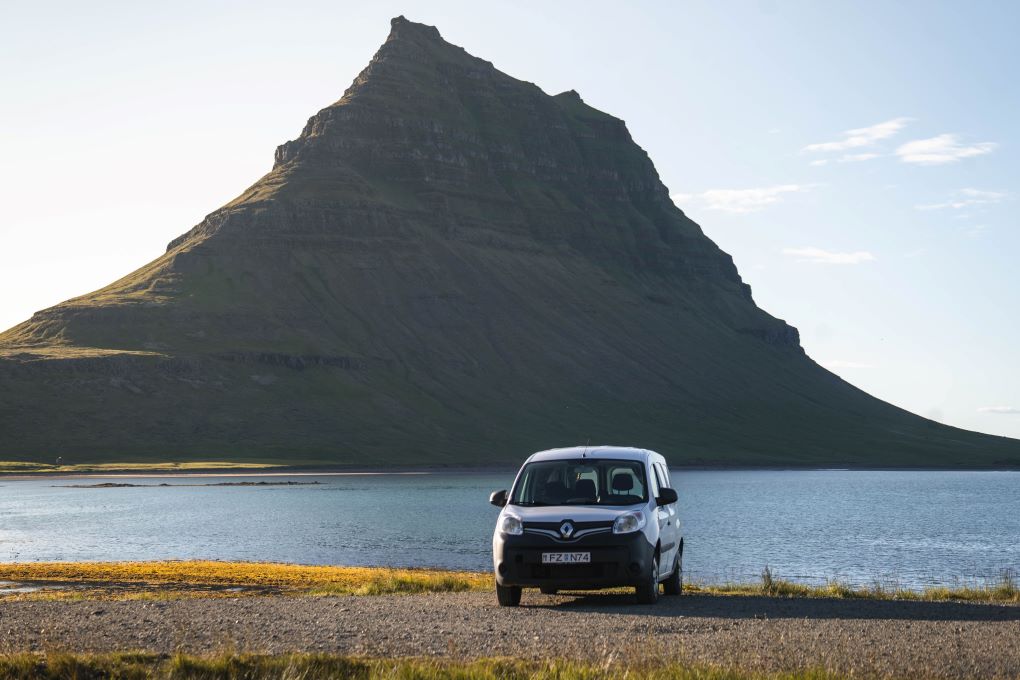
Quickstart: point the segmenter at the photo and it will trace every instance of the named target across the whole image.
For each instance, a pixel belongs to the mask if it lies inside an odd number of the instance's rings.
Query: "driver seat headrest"
[[[575,493],[580,497],[591,498],[595,498],[596,494],[596,487],[594,481],[587,479],[581,479],[576,482],[575,489]]]
[[[614,474],[612,481],[612,487],[614,491],[619,491],[630,492],[634,487],[634,479],[632,475],[624,472]]]

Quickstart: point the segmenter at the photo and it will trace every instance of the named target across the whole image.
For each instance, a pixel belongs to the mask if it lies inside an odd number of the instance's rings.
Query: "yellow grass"
[[[255,562],[189,561],[154,561],[150,562],[49,562],[0,564],[0,580],[42,586],[42,590],[30,593],[0,593],[0,599],[155,599],[187,597],[274,595],[369,595],[407,593],[490,591],[493,587],[492,573],[423,569],[302,565]],[[879,586],[851,586],[835,580],[819,587],[774,578],[766,569],[759,584],[684,584],[686,593],[711,595],[929,601],[957,601],[1020,603],[1020,590],[1010,572],[1003,573],[999,579],[987,583],[952,587],[933,587],[918,591]]]
[[[156,562],[60,562],[0,564],[0,581],[28,582],[59,586],[73,584],[82,585],[71,590],[51,590],[44,593],[47,599],[75,598],[92,595],[107,597],[158,597],[217,594],[224,595],[267,594],[316,595],[369,595],[395,593],[443,592],[491,589],[493,580],[490,574],[439,570],[297,565],[272,563],[203,561],[160,561]],[[238,593],[230,588],[242,588]],[[18,599],[37,599],[22,596]]]

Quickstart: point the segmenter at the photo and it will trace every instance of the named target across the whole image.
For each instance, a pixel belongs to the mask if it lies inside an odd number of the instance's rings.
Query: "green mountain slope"
[[[672,203],[648,156],[633,142],[623,122],[588,106],[572,91],[552,97],[443,41],[436,29],[397,18],[385,44],[340,100],[312,117],[299,137],[278,147],[273,171],[170,245],[163,256],[110,286],[43,311],[0,336],[0,459],[81,461],[225,459],[361,465],[514,463],[531,450],[585,441],[644,445],[661,451],[677,463],[965,466],[1020,465],[1020,442],[946,427],[876,400],[816,365],[802,351],[796,329],[758,309],[730,258]]]

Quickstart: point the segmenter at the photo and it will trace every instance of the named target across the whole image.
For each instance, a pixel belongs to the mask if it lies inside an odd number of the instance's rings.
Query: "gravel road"
[[[971,604],[791,599],[694,595],[663,599],[655,606],[639,606],[627,595],[545,596],[526,590],[521,609],[499,609],[492,594],[473,593],[355,597],[254,597],[234,599],[186,599],[155,602],[136,601],[0,602],[0,652],[149,650],[161,652],[316,651],[375,656],[509,656],[529,658],[570,657],[593,661],[640,656],[671,657],[765,670],[790,670],[810,666],[857,674],[963,677],[1020,677],[1020,607]]]

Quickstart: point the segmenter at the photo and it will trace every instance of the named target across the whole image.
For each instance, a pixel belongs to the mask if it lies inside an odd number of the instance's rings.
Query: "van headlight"
[[[635,532],[644,528],[646,524],[646,519],[644,513],[637,511],[623,514],[616,518],[613,527],[613,534],[626,534]]]
[[[500,521],[499,529],[501,533],[509,535],[521,535],[523,532],[523,524],[520,518],[510,514],[505,514]]]

